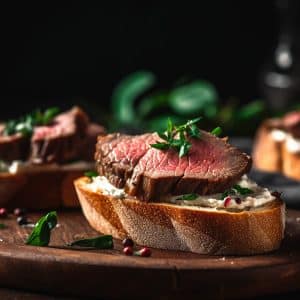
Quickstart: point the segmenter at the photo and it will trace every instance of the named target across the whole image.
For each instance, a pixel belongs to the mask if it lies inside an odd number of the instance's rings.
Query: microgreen
[[[234,194],[245,195],[252,194],[253,192],[254,191],[248,188],[241,187],[240,185],[236,184],[230,189],[229,189],[222,193],[221,198],[223,199],[230,195],[236,195]]]
[[[251,189],[242,187],[239,185],[237,184],[233,186],[233,190],[234,188],[239,194],[244,195],[250,194],[254,192]]]
[[[6,225],[2,223],[0,223],[0,229],[5,229],[6,227]]]
[[[112,249],[113,247],[113,240],[111,235],[105,235],[94,238],[77,240],[67,245],[70,246],[75,246],[88,248],[105,249]]]
[[[221,127],[217,127],[215,128],[211,131],[211,135],[212,134],[216,136],[220,136],[222,133],[222,128]]]
[[[40,246],[47,246],[49,243],[51,230],[56,226],[57,222],[57,215],[55,211],[52,211],[47,214],[39,219],[37,223],[36,223],[32,232],[28,238],[26,242],[27,245]]]
[[[181,197],[176,198],[176,200],[193,200],[197,199],[199,195],[194,193],[190,193],[192,194],[186,194],[179,196]]]
[[[97,177],[98,175],[98,173],[94,171],[87,171],[83,174],[86,176],[90,178]]]
[[[55,107],[52,107],[42,112],[40,110],[36,110],[31,113],[24,116],[18,119],[13,120],[9,120],[5,125],[4,131],[4,135],[12,135],[17,133],[21,133],[24,136],[31,136],[33,132],[34,126],[37,126],[46,125],[50,123],[56,115],[60,112],[59,108]]]
[[[183,156],[187,155],[191,147],[191,143],[187,139],[188,137],[193,138],[199,139],[201,137],[201,133],[199,129],[196,124],[198,122],[203,118],[199,117],[189,121],[183,125],[175,126],[170,118],[168,119],[166,131],[158,134],[161,139],[166,142],[161,142],[157,141],[156,143],[149,145],[152,147],[161,150],[166,150],[170,148],[175,149],[179,153],[179,157],[183,157]]]

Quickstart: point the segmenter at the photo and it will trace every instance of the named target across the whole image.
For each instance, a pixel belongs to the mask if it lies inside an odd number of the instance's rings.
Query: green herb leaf
[[[168,119],[167,128],[167,138],[170,139],[172,137],[173,125],[172,121],[169,117]]]
[[[211,132],[212,135],[219,136],[222,134],[222,128],[221,127],[218,127],[214,128]]]
[[[87,171],[83,174],[86,176],[90,178],[97,177],[98,175],[99,174],[95,171]]]
[[[176,200],[194,200],[198,198],[199,196],[200,195],[193,193],[189,193],[191,194],[186,194],[179,196],[181,197],[176,198]]]
[[[0,224],[0,229],[5,229],[7,226],[5,224],[1,223]]]
[[[178,126],[174,126],[170,118],[168,119],[167,126],[167,130],[163,133],[158,133],[159,137],[167,142],[158,142],[154,144],[150,144],[151,147],[161,150],[165,150],[171,148],[172,148],[179,152],[179,157],[183,157],[183,156],[187,155],[191,147],[191,143],[187,139],[187,137],[194,138],[200,138],[200,131],[195,124],[203,118],[199,117],[192,120],[190,120],[186,123],[182,125]],[[179,135],[179,139],[174,137]]]
[[[154,144],[150,144],[151,147],[161,150],[164,150],[169,149],[170,145],[167,143],[158,142]]]
[[[24,136],[31,136],[33,132],[35,126],[43,125],[47,125],[59,112],[59,108],[55,107],[53,107],[48,109],[43,113],[42,114],[40,110],[36,110],[31,113],[19,118],[19,119],[15,120],[11,120],[9,121],[5,124],[4,135],[12,135],[17,133],[21,133]]]
[[[244,195],[250,194],[254,192],[251,189],[242,187],[239,185],[237,184],[233,186],[233,190],[234,188],[239,194]]]
[[[200,80],[195,80],[195,81],[182,85],[174,89],[170,93],[169,100],[169,104],[172,110],[178,114],[186,116],[194,115],[195,113],[200,114],[204,114],[207,118],[211,117],[211,111],[212,111],[211,107],[216,108],[218,101],[218,95],[215,87],[210,83],[206,81]]]
[[[190,136],[191,137],[195,138],[200,139],[201,135],[199,128],[194,124],[192,124],[189,129],[188,132]]]
[[[56,211],[52,211],[47,214],[41,218],[39,220],[35,225],[35,226],[32,232],[28,238],[26,242],[27,245],[40,246],[47,246],[49,243],[51,230],[56,226],[57,222],[57,215]]]
[[[59,114],[60,110],[58,107],[50,107],[52,108],[48,108],[44,113],[42,117],[42,121],[44,125],[45,125],[51,122],[56,115]]]
[[[94,238],[88,239],[83,239],[75,241],[67,245],[69,246],[73,246],[84,247],[100,249],[112,249],[113,247],[113,240],[111,235],[105,235]]]
[[[182,146],[180,148],[179,152],[179,156],[180,158],[188,154],[189,151],[191,147],[191,143],[190,143],[186,141],[187,142],[184,142]]]

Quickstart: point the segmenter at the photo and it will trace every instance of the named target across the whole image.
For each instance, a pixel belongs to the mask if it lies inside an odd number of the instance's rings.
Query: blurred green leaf
[[[256,118],[264,112],[265,108],[264,102],[260,100],[256,100],[256,101],[251,102],[237,110],[236,115],[237,113],[237,118],[240,120],[249,120],[253,118]]]
[[[162,91],[161,91],[151,95],[150,95],[142,99],[140,103],[138,104],[137,109],[138,115],[140,118],[144,118],[148,116],[156,110],[160,109],[167,106],[168,104],[168,92]]]
[[[189,116],[197,114],[203,114],[208,118],[212,117],[216,114],[217,110],[218,96],[217,92],[214,86],[210,83],[206,81],[201,80],[197,80],[185,85],[178,87],[174,89],[170,92],[169,103],[174,112],[180,115]]]
[[[156,80],[154,74],[150,72],[146,71],[139,71],[129,75],[120,82],[117,86],[113,92],[112,99],[112,106],[114,114],[116,120],[122,124],[133,124],[136,120],[136,113],[134,109],[134,103],[137,98],[144,93],[153,86]]]

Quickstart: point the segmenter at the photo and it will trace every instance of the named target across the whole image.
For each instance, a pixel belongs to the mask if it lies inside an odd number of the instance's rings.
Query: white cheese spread
[[[300,153],[300,139],[297,139],[295,138],[291,135],[282,130],[277,129],[273,129],[270,134],[273,140],[277,142],[284,142],[285,144],[285,146],[288,152],[293,153]]]
[[[275,129],[271,131],[271,135],[274,141],[275,140],[277,142],[282,142],[284,141],[286,137],[286,133],[283,130]]]
[[[92,169],[94,168],[94,162],[78,161],[70,163],[62,164],[61,165],[56,163],[46,164],[33,164],[29,162],[26,162],[17,160],[10,163],[2,161],[0,161],[0,172],[7,172],[11,174],[24,173],[28,173],[56,171],[60,170],[60,171],[64,170],[65,171],[77,171]]]
[[[186,206],[196,208],[219,209],[230,209],[243,210],[255,207],[261,206],[276,199],[267,188],[264,188],[259,186],[245,175],[237,183],[240,187],[249,189],[253,192],[251,194],[243,195],[237,194],[227,196],[231,199],[227,202],[225,208],[225,202],[222,193],[215,194],[211,195],[198,195],[196,199],[192,200],[180,200],[181,195],[175,196],[164,197],[161,202],[171,203],[182,206]],[[102,176],[93,177],[90,183],[87,184],[87,187],[91,189],[91,191],[96,192],[100,192],[106,195],[109,195],[121,199],[125,197],[128,197],[123,189],[119,189],[115,187],[108,181],[106,177]],[[240,201],[236,201],[237,198]]]
[[[288,135],[286,139],[286,147],[288,152],[293,153],[299,153],[300,151],[300,140],[298,139],[293,138],[291,135]]]

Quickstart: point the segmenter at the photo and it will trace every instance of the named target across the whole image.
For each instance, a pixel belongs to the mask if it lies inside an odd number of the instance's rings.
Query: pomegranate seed
[[[235,197],[235,201],[237,204],[241,204],[242,201],[241,198],[237,197],[236,199]]]
[[[4,218],[7,217],[8,214],[6,208],[0,208],[0,217]]]
[[[232,199],[230,198],[232,197],[227,196],[224,200],[224,207],[228,207]]]
[[[128,246],[124,248],[123,251],[124,254],[129,256],[133,255],[133,251],[132,247]]]
[[[129,238],[125,238],[122,242],[123,246],[126,247],[133,247],[134,245],[134,244],[133,240]]]
[[[151,256],[151,252],[150,248],[146,247],[144,247],[138,251],[137,252],[136,254],[143,257],[147,257]]]
[[[25,209],[19,208],[15,208],[13,212],[15,216],[21,216],[26,214],[26,213]]]

